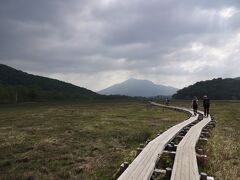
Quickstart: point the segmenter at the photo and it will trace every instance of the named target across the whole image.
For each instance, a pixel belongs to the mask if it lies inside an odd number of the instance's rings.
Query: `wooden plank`
[[[172,127],[147,144],[147,145],[143,150],[134,160],[125,171],[118,179],[121,180],[143,180],[150,179],[154,170],[156,162],[158,158],[159,154],[161,154],[168,143],[185,127],[193,122],[197,120],[198,116],[193,116],[191,117],[190,117],[186,120]],[[152,105],[155,105],[161,107],[183,111],[189,114],[193,115],[192,111],[188,109],[171,106],[166,106],[151,102]]]
[[[211,117],[207,117],[192,127],[191,128],[178,145],[174,162],[171,180],[199,180],[200,178],[199,172],[198,170],[196,153],[195,148],[197,142],[200,136],[202,129],[211,121]]]

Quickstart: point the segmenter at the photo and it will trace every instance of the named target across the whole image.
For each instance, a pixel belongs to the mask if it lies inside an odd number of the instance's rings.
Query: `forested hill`
[[[240,80],[228,78],[226,79],[219,78],[217,79],[210,80],[198,82],[193,85],[191,85],[178,91],[177,92],[177,93],[173,95],[173,98],[178,99],[192,99],[193,96],[196,96],[201,99],[204,95],[208,95],[211,99],[227,100],[236,99],[240,99]]]
[[[101,96],[96,93],[84,88],[79,87],[72,84],[57,80],[39,76],[33,75],[23,72],[2,64],[0,64],[0,102],[5,102],[16,101],[16,99],[19,101],[25,101],[44,100],[55,99],[53,100],[74,99],[78,98],[81,99],[87,99],[96,97]]]

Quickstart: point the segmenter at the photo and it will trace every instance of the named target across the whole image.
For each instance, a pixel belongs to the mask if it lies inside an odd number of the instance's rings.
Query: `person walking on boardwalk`
[[[196,96],[195,95],[192,101],[192,106],[194,113],[194,115],[197,115],[198,104],[198,100]]]
[[[210,100],[207,96],[206,94],[203,98],[203,102],[204,114],[205,117],[208,117],[209,114]]]

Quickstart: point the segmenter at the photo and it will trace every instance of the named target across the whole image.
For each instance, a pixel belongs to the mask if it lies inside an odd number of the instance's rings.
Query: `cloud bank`
[[[184,0],[180,1],[176,0],[165,1],[161,0],[151,0],[147,1],[141,0],[101,0],[97,1],[89,0],[40,0],[0,0],[0,62],[23,70],[32,73],[64,80],[94,90],[98,90],[127,79],[131,77],[151,80],[159,84],[169,85],[181,88],[197,81],[219,77],[234,77],[239,76],[240,56],[240,0],[206,0],[196,1]]]

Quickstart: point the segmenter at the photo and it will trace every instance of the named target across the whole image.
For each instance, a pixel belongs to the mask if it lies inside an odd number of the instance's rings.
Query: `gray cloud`
[[[147,1],[141,0],[124,1],[116,0],[72,0],[68,1],[62,0],[24,0],[20,1],[14,0],[1,0],[0,5],[0,62],[29,72],[61,79],[90,89],[97,90],[131,77],[150,79],[155,82],[178,87],[182,87],[197,81],[220,76],[225,77],[239,76],[238,72],[240,52],[240,0],[210,0],[195,1],[185,0],[181,1],[175,0],[163,1],[151,0]]]

